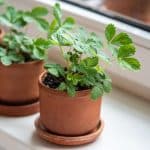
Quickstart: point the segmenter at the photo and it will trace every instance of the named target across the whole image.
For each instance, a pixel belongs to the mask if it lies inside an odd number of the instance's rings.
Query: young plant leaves
[[[111,42],[112,44],[119,45],[125,45],[133,43],[132,40],[128,35],[129,34],[127,34],[123,32],[121,33],[120,33],[114,37],[114,38]]]
[[[9,57],[7,56],[3,56],[2,58],[1,56],[1,61],[3,65],[8,66],[12,64],[12,63]]]
[[[6,49],[5,49],[1,47],[0,48],[0,57],[7,55],[6,54]]]
[[[114,25],[112,24],[110,24],[106,27],[105,31],[105,35],[108,41],[109,43],[115,35],[116,33],[116,29]]]
[[[62,14],[60,6],[59,2],[58,4],[57,2],[53,8],[53,14],[55,17],[59,25],[60,26],[61,26],[61,22]]]
[[[62,82],[57,89],[63,91],[65,91],[67,87],[66,83],[64,82]]]
[[[98,57],[93,57],[91,58],[89,57],[83,60],[82,61],[85,66],[90,67],[95,67],[98,63]]]
[[[31,13],[32,13],[33,16],[38,17],[46,16],[48,14],[48,10],[44,7],[37,7],[33,8]]]
[[[104,91],[108,93],[112,90],[111,81],[107,79],[103,81],[103,85]]]
[[[68,19],[67,17],[63,23],[62,27],[69,30],[72,29],[75,23],[74,19],[72,17],[68,17]]]
[[[49,27],[49,25],[48,21],[44,20],[46,19],[41,18],[37,18],[35,19],[37,24],[38,24],[40,28],[46,31],[48,31]]]
[[[49,36],[48,34],[49,38],[50,38],[52,34],[56,32],[59,28],[59,27],[58,23],[56,19],[54,19],[51,23],[49,29],[49,34],[48,32]]]
[[[51,64],[47,63],[49,64],[45,64],[44,68],[45,67],[46,70],[47,68],[48,72],[57,77],[62,76],[64,76],[65,72],[64,73],[64,69],[61,65],[57,64]]]
[[[72,97],[75,96],[76,91],[74,86],[70,84],[68,85],[67,86],[67,91],[68,95]]]
[[[103,95],[103,87],[100,85],[95,85],[92,89],[91,93],[91,97],[93,100],[97,100],[99,97]]]
[[[134,58],[131,57],[127,58],[129,57],[121,59],[120,58],[119,63],[122,67],[132,71],[135,71],[140,70],[141,65],[140,64],[138,60]]]
[[[134,45],[128,44],[130,45],[124,45],[119,48],[118,54],[118,58],[122,58],[132,56],[135,54],[135,49]]]
[[[16,10],[14,7],[10,6],[8,8],[7,6],[6,12],[4,14],[0,15],[0,23],[4,25],[9,27],[18,31],[21,27],[22,28],[28,24],[28,23],[35,22],[39,25],[42,29],[47,30],[49,26],[49,24],[43,17],[47,15],[48,14],[48,10],[44,7],[36,7],[31,10],[32,11],[28,11]]]

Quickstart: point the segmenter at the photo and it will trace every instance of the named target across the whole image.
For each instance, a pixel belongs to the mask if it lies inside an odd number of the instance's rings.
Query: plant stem
[[[59,45],[59,46],[61,53],[67,64],[67,66],[70,66],[70,62],[66,59],[64,57],[64,51],[62,47],[62,46]]]

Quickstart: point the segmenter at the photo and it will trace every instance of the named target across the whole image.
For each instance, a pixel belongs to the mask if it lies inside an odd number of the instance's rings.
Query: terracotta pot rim
[[[39,77],[39,82],[40,86],[41,86],[50,92],[57,95],[65,97],[74,98],[74,97],[70,97],[67,93],[68,92],[58,90],[56,89],[50,88],[48,87],[44,84],[43,84],[42,80],[44,76],[45,74],[46,76],[47,71],[45,71],[42,73],[41,74]],[[79,97],[83,97],[89,95],[91,90],[92,89],[86,89],[88,90],[76,91],[76,93],[75,97]]]
[[[45,62],[42,60],[35,60],[31,61],[23,63],[14,63],[9,66],[6,66],[7,67],[12,67],[21,66],[25,66],[38,63],[41,62]],[[1,65],[5,66],[6,65],[4,65],[0,62]]]

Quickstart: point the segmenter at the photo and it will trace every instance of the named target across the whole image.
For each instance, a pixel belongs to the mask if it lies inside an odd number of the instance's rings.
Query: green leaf
[[[133,71],[141,70],[140,69],[141,66],[140,63],[137,59],[130,57],[128,58],[119,59],[119,63],[123,68]]]
[[[0,57],[7,55],[6,54],[6,49],[5,49],[1,47],[0,48]]]
[[[128,45],[124,45],[119,48],[118,54],[118,58],[122,58],[131,56],[135,54],[135,46],[130,44]]]
[[[12,27],[12,25],[8,19],[4,16],[2,16],[4,15],[0,16],[0,22],[3,26],[4,25],[8,27]]]
[[[24,62],[24,57],[21,55],[19,55],[15,53],[13,54],[9,55],[11,54],[8,55],[9,59],[13,62]]]
[[[23,17],[23,20],[28,23],[33,22],[35,19],[30,12],[25,12],[22,17]]]
[[[8,8],[7,6],[6,12],[4,14],[0,15],[0,20],[1,24],[2,24],[13,29],[18,30],[18,28],[24,27],[27,23],[28,22],[25,22],[24,18],[23,20],[24,12],[22,11],[18,11],[13,7],[9,6]]]
[[[83,62],[85,66],[90,67],[95,67],[98,63],[98,57],[93,57],[91,58],[89,57],[81,61]]]
[[[36,18],[36,21],[39,26],[40,27],[42,27],[40,28],[46,31],[48,31],[49,27],[49,25],[48,21],[44,20],[46,19],[40,18]]]
[[[115,26],[113,24],[109,24],[109,26],[108,24],[105,30],[105,35],[109,43],[110,40],[111,41],[114,36],[115,36],[116,30]]]
[[[69,30],[73,28],[75,23],[75,21],[72,17],[68,17],[68,19],[67,17],[63,23],[62,27]]]
[[[15,29],[22,28],[26,25],[27,25],[27,21],[26,23],[23,18],[19,18],[19,20],[18,18],[14,24],[13,25],[14,30]]]
[[[74,86],[70,85],[67,86],[67,91],[68,95],[72,97],[75,96],[76,91]]]
[[[36,7],[32,9],[32,12],[31,12],[33,16],[38,17],[45,16],[49,13],[48,12],[47,8],[43,7],[39,6],[41,7]]]
[[[49,72],[56,76],[59,77],[60,76],[64,76],[65,72],[63,67],[61,65],[57,64],[48,64],[50,63],[44,65],[45,69],[48,69],[46,70],[51,71]]]
[[[76,84],[77,86],[82,77],[81,75],[76,73],[77,74],[68,73],[67,75],[67,79],[69,82],[70,80],[72,84],[76,86]]]
[[[73,42],[71,37],[68,33],[67,34],[65,30],[61,29],[62,30],[59,30],[51,36],[52,40],[56,42],[57,43],[59,44],[57,45],[66,46],[72,45]]]
[[[72,81],[73,85],[77,86],[79,82],[80,81],[81,81],[82,76],[78,74],[74,74],[73,77],[73,83]]]
[[[48,72],[53,75],[57,77],[59,77],[59,73],[57,69],[55,68],[48,68]]]
[[[86,47],[88,46],[83,43],[79,41],[81,40],[74,40],[73,47],[73,48],[79,52],[83,53],[87,53],[86,52],[88,48]]]
[[[0,0],[0,5],[3,5],[4,4],[4,0]]]
[[[114,37],[114,38],[111,43],[117,45],[125,45],[133,43],[132,40],[128,35],[128,34],[121,32],[123,33],[120,33]]]
[[[31,53],[32,52],[32,48],[28,48],[28,47],[22,44],[21,46],[20,44],[20,50],[23,52],[27,53]]]
[[[1,56],[1,61],[3,65],[8,66],[12,64],[12,62],[8,56],[3,56],[2,58]]]
[[[66,58],[66,59],[71,61],[72,63],[77,64],[79,59],[79,55],[75,53],[75,54],[70,53],[69,51],[67,54],[66,53],[64,57]]]
[[[45,51],[43,49],[37,48],[35,47],[33,50],[33,55],[34,55],[36,59],[43,60],[45,57]]]
[[[53,14],[55,17],[59,25],[60,27],[61,25],[61,20],[62,14],[61,10],[60,5],[59,3],[56,3],[53,8]]]
[[[43,48],[47,48],[46,49],[50,47],[51,43],[52,42],[43,38],[39,38],[35,40],[34,43],[37,47]]]
[[[95,51],[98,51],[103,48],[103,43],[102,43],[102,40],[101,37],[95,34],[94,32],[91,32],[89,35],[88,39],[87,39],[87,43],[90,45],[91,48],[93,48]],[[88,34],[88,33],[87,33]],[[87,36],[88,36],[88,35]]]
[[[97,85],[93,87],[91,93],[91,97],[93,100],[97,100],[99,97],[103,95],[103,89],[101,85]]]
[[[11,6],[8,6],[7,9],[6,14],[7,18],[10,22],[14,22],[14,21],[16,18],[17,12],[15,8]]]
[[[66,87],[66,83],[62,82],[57,89],[62,91],[66,90],[67,86]]]
[[[49,30],[49,38],[50,38],[52,33],[56,32],[58,30],[59,26],[56,19],[54,19],[50,25]]]
[[[24,36],[21,37],[20,35],[21,40],[21,44],[22,43],[25,45],[33,45],[34,44],[32,38],[29,37],[24,35]]]
[[[103,74],[104,73],[104,69],[99,65],[98,64],[95,68],[96,70],[99,74]]]
[[[106,79],[106,80],[103,81],[103,87],[105,92],[109,93],[112,89],[112,87],[111,80]]]
[[[86,68],[86,74],[90,75],[88,76],[93,76],[92,79],[94,77],[96,73],[97,73],[95,68]]]
[[[84,53],[86,54],[88,50],[89,53],[89,45],[87,43],[88,38],[89,34],[87,34],[87,31],[82,28],[78,28],[80,29],[75,30],[75,34],[74,32],[72,36],[73,40],[73,48],[79,52]]]

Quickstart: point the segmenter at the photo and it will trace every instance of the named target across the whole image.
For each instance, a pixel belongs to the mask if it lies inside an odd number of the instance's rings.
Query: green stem
[[[63,57],[64,59],[64,52],[63,48],[59,45],[60,50]],[[67,64],[68,67],[70,64],[68,60],[66,58],[65,60]]]

